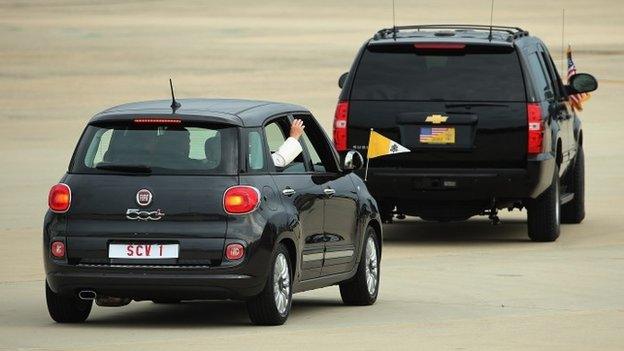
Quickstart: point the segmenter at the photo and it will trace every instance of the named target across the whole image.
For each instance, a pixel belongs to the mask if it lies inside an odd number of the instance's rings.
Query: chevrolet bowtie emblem
[[[427,117],[426,117],[425,121],[434,124],[440,124],[446,122],[448,118],[447,116],[439,115],[435,114]]]

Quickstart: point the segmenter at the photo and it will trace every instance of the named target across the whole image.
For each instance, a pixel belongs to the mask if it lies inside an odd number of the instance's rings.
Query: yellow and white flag
[[[396,142],[372,130],[371,129],[369,140],[367,156],[368,159],[386,155],[401,153],[410,152],[410,150]]]
[[[411,152],[410,150],[396,142],[388,138],[387,138],[371,129],[369,139],[367,154],[367,159],[366,164],[365,175],[364,180],[367,180],[369,160],[372,158],[393,154]]]

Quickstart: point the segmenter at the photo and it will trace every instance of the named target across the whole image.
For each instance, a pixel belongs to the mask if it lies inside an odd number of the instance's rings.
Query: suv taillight
[[[333,127],[333,137],[335,146],[338,151],[345,151],[347,148],[347,127],[349,107],[349,101],[340,101],[337,105],[335,112],[335,115]]]
[[[260,201],[260,192],[255,188],[251,186],[233,186],[225,191],[223,201],[224,210],[230,214],[245,214],[253,212],[259,205]]]
[[[527,151],[529,155],[534,155],[543,152],[543,140],[544,124],[542,120],[542,115],[540,105],[537,103],[528,103],[527,106],[528,135]]]
[[[51,211],[57,213],[64,213],[68,211],[70,207],[71,203],[71,191],[68,185],[60,183],[53,186],[50,190],[48,200],[48,204]]]

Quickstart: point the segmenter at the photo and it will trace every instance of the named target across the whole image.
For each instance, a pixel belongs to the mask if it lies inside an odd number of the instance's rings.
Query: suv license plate
[[[420,135],[419,139],[420,143],[431,144],[455,144],[455,128],[451,127],[421,127],[420,131]]]
[[[109,258],[136,259],[142,259],[140,260],[151,259],[178,258],[179,252],[179,244],[109,244]]]

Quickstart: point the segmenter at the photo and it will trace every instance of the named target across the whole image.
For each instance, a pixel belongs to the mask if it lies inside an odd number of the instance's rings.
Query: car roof
[[[529,32],[517,27],[497,26],[492,26],[490,32],[490,26],[484,25],[444,24],[430,24],[428,25],[421,25],[403,26],[381,29],[369,41],[369,45],[398,43],[431,42],[459,42],[469,44],[477,44],[500,45],[512,46],[516,41],[529,37]]]
[[[275,115],[291,113],[310,113],[307,109],[301,106],[293,104],[255,100],[233,99],[177,99],[181,106],[174,111],[171,107],[171,100],[157,100],[129,103],[116,106],[105,110],[95,115],[88,123],[93,123],[138,117],[152,116],[165,117],[173,117],[188,121],[221,123],[248,127],[259,126],[263,125],[266,119]]]

